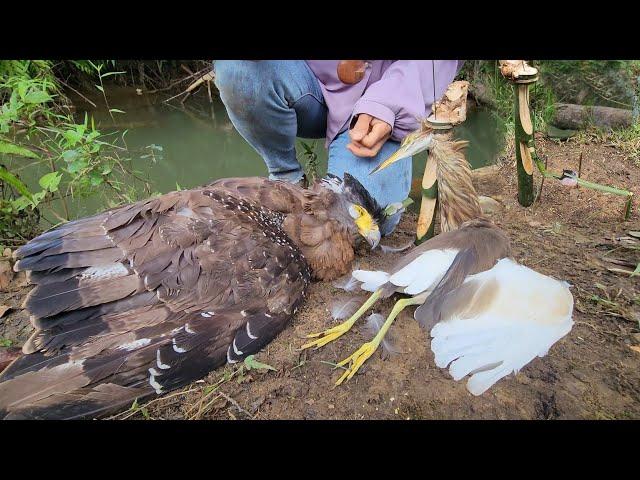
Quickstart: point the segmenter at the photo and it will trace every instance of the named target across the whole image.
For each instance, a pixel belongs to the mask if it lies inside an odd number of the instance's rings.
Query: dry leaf
[[[486,196],[479,196],[478,200],[482,211],[490,214],[495,213],[503,209],[503,205],[499,202],[493,198]]]
[[[627,275],[631,275],[633,272],[633,270],[629,270],[620,268],[615,268],[607,267],[606,269],[611,272],[616,273],[624,274]]]
[[[630,346],[631,349],[639,353],[640,353],[640,346]]]
[[[13,278],[14,273],[9,262],[7,261],[0,261],[0,291],[5,291]]]
[[[0,318],[2,318],[6,313],[12,309],[13,308],[7,305],[0,305]]]
[[[12,254],[12,253],[11,249],[7,247],[8,248],[5,248],[2,254],[5,257],[10,258]]]
[[[13,284],[14,288],[21,288],[25,287],[29,285],[28,280],[27,282],[26,272],[22,271],[16,274],[13,280]]]

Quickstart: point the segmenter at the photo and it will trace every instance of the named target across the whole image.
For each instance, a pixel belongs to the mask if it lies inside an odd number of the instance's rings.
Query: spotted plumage
[[[260,178],[224,179],[198,189],[174,192],[69,223],[41,235],[17,251],[15,269],[27,271],[30,282],[36,285],[24,303],[37,330],[23,347],[23,356],[12,363],[0,376],[0,418],[93,418],[130,405],[134,400],[168,392],[200,378],[223,363],[236,363],[264,347],[283,329],[302,304],[312,277],[330,280],[347,272],[350,266],[358,231],[347,209],[354,201],[374,212],[380,209],[354,178],[345,176],[344,182],[332,178],[333,189],[322,183],[309,190]]]

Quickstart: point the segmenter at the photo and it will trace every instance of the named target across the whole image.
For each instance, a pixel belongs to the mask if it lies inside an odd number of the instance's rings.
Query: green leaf
[[[14,209],[19,212],[25,209],[29,206],[35,206],[35,202],[34,204],[33,201],[28,198],[24,196],[20,196],[20,197],[16,199],[11,201],[11,204]]]
[[[22,195],[32,201],[33,201],[33,197],[31,193],[27,187],[24,183],[5,168],[0,165],[0,179],[6,182],[18,191]]]
[[[113,75],[123,74],[127,72],[122,71],[118,71],[116,72],[108,72],[102,75],[101,74],[101,78],[104,78]]]
[[[74,174],[87,167],[87,162],[85,159],[81,158],[79,159],[74,161],[70,163],[67,169],[69,173]]]
[[[77,150],[73,149],[75,150],[67,150],[62,153],[62,158],[67,162],[71,162],[77,158],[80,154]]]
[[[640,275],[640,263],[638,263],[638,264],[634,271],[631,275],[631,277],[637,276]]]
[[[104,91],[103,87],[99,85],[95,85],[97,89],[101,91],[103,94],[104,92]]]
[[[25,95],[23,99],[25,103],[30,104],[36,104],[45,103],[51,100],[52,98],[47,92],[43,91],[33,91]]]
[[[92,172],[90,176],[90,182],[92,186],[97,186],[103,183],[104,180],[100,174],[96,172]]]
[[[83,135],[79,132],[72,130],[66,130],[63,135],[65,139],[69,142],[70,146],[74,146],[76,144],[82,139]]]
[[[58,190],[58,187],[62,178],[62,174],[58,172],[51,172],[40,178],[39,183],[42,188],[51,192],[54,192]]]
[[[0,154],[8,154],[38,159],[40,157],[33,152],[27,149],[14,144],[3,141],[0,141]]]
[[[34,194],[33,195],[33,199],[36,206],[43,200],[47,193],[46,189],[41,191]]]
[[[13,343],[13,341],[9,339],[1,338],[0,339],[0,346],[3,347],[10,347]]]
[[[260,361],[255,360],[254,355],[250,355],[245,358],[244,363],[248,370],[255,369],[263,369],[276,371],[277,370],[273,367],[267,364],[259,362]]]
[[[176,191],[181,191],[182,189],[180,185],[176,182]]]

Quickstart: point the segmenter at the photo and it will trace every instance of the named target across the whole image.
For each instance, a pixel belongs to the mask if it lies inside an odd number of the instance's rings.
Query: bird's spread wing
[[[39,236],[18,251],[17,270],[27,270],[30,281],[36,285],[25,302],[37,330],[22,349],[26,354],[9,366],[0,377],[0,418],[82,418],[100,415],[155,392],[162,393],[189,383],[227,361],[235,362],[260,349],[281,330],[302,301],[311,274],[302,254],[281,230],[283,216],[213,186],[206,189],[175,192],[70,223]]]
[[[456,381],[470,374],[467,389],[474,395],[480,395],[506,375],[515,373],[537,356],[544,356],[552,345],[572,329],[573,298],[565,284],[520,265],[510,259],[502,259],[490,270],[471,276],[459,287],[451,292],[444,300],[441,307],[441,319],[431,331],[432,340],[431,345],[437,366],[447,368]]]

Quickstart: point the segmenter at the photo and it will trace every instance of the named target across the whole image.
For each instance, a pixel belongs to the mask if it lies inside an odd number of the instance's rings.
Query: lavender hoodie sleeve
[[[378,81],[370,85],[354,106],[352,118],[362,113],[368,114],[387,122],[392,126],[391,138],[400,141],[409,133],[417,129],[419,120],[426,117],[431,113],[431,109],[434,99],[434,78],[433,73],[435,69],[435,99],[440,98],[454,79],[462,65],[462,61],[454,60],[399,60],[393,62],[386,70]]]

